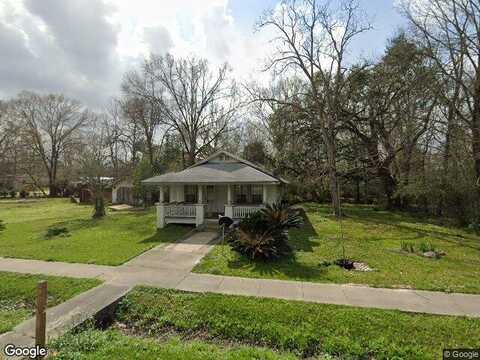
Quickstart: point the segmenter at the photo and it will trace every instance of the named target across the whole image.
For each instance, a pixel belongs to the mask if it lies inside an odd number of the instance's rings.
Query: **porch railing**
[[[257,205],[255,206],[234,206],[233,209],[233,217],[236,218],[243,218],[264,208],[264,206],[262,205]]]
[[[194,205],[167,205],[169,206],[165,206],[165,217],[174,217],[191,218],[195,218],[196,216],[196,206]]]

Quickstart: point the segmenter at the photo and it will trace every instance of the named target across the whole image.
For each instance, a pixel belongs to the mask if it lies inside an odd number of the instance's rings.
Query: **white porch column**
[[[228,185],[227,190],[227,204],[225,204],[225,214],[224,214],[226,217],[233,218],[233,206],[232,197],[233,199],[232,190],[232,185]]]
[[[164,228],[165,224],[165,205],[162,203],[157,203],[157,229],[161,229]]]
[[[232,205],[232,185],[228,185],[227,192],[227,205]]]
[[[196,227],[198,227],[204,224],[205,214],[205,205],[201,204],[197,204],[195,205],[196,209],[196,220],[195,218],[196,223]]]
[[[159,188],[159,202],[160,204],[164,204],[165,200],[164,202],[164,188],[162,184]]]
[[[118,195],[117,194],[118,190],[119,189],[114,187],[112,190],[112,204],[116,204],[117,202]]]
[[[202,185],[198,185],[198,191],[197,195],[198,200],[196,205],[196,226],[198,227],[204,224],[205,214],[205,206],[203,203],[203,187]]]
[[[198,185],[198,199],[197,203],[199,204],[203,204],[203,187],[202,185]]]
[[[233,218],[233,205],[225,205],[225,216],[231,218]]]
[[[268,190],[267,185],[264,184],[263,187],[263,191],[262,200],[263,204],[265,204],[266,206],[267,202],[268,194]]]

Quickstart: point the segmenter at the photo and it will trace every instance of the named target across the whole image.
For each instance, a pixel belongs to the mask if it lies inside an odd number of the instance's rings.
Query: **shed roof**
[[[275,184],[286,183],[286,181],[280,178],[275,176],[264,169],[247,161],[234,156],[225,151],[221,151],[205,159],[182,171],[175,173],[169,173],[142,181],[145,185],[176,184],[270,184]],[[225,161],[218,161],[221,155],[225,157]]]

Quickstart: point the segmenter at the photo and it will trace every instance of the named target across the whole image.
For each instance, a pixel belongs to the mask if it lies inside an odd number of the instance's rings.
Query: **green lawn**
[[[21,322],[33,316],[35,303],[36,291],[36,285],[39,280],[48,280],[48,306],[50,307],[61,303],[83,292],[100,284],[100,280],[88,279],[75,279],[71,278],[21,274],[0,272],[0,334],[9,331],[15,326]]]
[[[124,334],[165,341],[173,337],[186,341],[200,340],[215,344],[239,344],[255,347],[266,347],[284,354],[293,354],[301,358],[316,357],[322,355],[338,356],[342,359],[434,359],[440,357],[443,348],[476,348],[480,342],[480,319],[405,313],[398,311],[392,311],[250,297],[192,293],[170,290],[141,287],[135,289],[123,299],[117,312],[116,317]],[[71,338],[59,342],[66,342],[65,351],[80,351],[85,357],[77,358],[101,359],[90,354],[108,354],[117,342],[120,348],[129,348],[124,358],[133,359],[132,353],[138,348],[151,351],[157,347],[153,343],[124,338],[116,333],[98,333],[91,335],[78,335],[78,340]],[[181,350],[190,349],[191,343],[186,342]],[[101,339],[113,336],[112,342]],[[81,345],[84,341],[92,345]]]
[[[66,199],[48,199],[35,202],[0,204],[0,218],[3,222],[5,228],[0,231],[0,256],[7,257],[83,263],[90,263],[108,265],[118,265],[163,242],[174,242],[192,229],[186,226],[169,226],[161,230],[156,230],[154,209],[142,211],[120,212],[109,212],[104,219],[97,220],[91,219],[92,211],[92,206],[81,206],[72,203]],[[61,228],[65,227],[69,231],[67,236],[46,237],[47,230],[54,227]]]
[[[112,330],[102,331],[90,329],[78,334],[70,334],[54,342],[51,350],[54,355],[51,359],[64,360],[101,360],[105,359],[128,360],[136,359],[141,360],[226,360],[293,360],[297,358],[290,354],[280,354],[268,349],[244,346],[224,346],[212,344],[202,341],[186,341],[175,338],[160,342],[153,339],[140,338],[126,336],[118,331]]]
[[[306,223],[302,229],[292,230],[290,242],[294,250],[294,256],[271,263],[254,262],[230,250],[228,246],[218,246],[193,270],[196,272],[255,278],[265,278],[299,280],[317,282],[365,284],[377,287],[411,288],[452,292],[480,293],[480,236],[463,229],[437,225],[433,222],[402,213],[382,211],[376,211],[370,206],[348,206],[345,210],[347,217],[342,221],[344,230],[344,241],[347,257],[359,261],[365,262],[378,271],[370,272],[350,272],[335,266],[325,267],[318,266],[320,262],[336,260],[342,256],[342,249],[340,237],[340,224],[331,216],[329,207],[313,204],[306,204]],[[439,260],[434,260],[415,255],[406,255],[399,251],[403,240],[418,245],[423,242],[429,243],[444,251],[448,254]]]

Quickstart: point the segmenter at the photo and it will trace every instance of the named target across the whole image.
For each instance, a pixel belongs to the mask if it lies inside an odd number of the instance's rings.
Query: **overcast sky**
[[[149,52],[160,53],[169,52],[179,56],[193,54],[204,57],[214,64],[226,61],[232,66],[235,77],[241,80],[257,77],[267,50],[268,33],[253,33],[255,22],[265,9],[275,6],[277,1],[270,0],[62,0],[0,0],[0,98],[12,96],[22,90],[63,93],[82,101],[88,106],[101,109],[112,96],[118,95],[122,75],[125,71],[136,67]],[[383,51],[386,41],[404,22],[393,5],[394,0],[361,0],[362,5],[372,19],[375,29],[360,38],[356,43],[353,50],[354,55],[370,58],[379,56]]]

